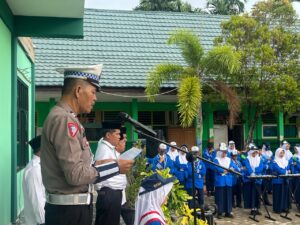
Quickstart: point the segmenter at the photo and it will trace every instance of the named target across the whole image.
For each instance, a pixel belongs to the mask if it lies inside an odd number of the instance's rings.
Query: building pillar
[[[131,106],[131,116],[133,119],[138,120],[138,103],[137,99],[132,99]],[[129,128],[131,135],[131,141],[134,142],[138,139],[138,135],[134,130],[132,125],[131,124]]]
[[[278,138],[279,142],[282,142],[284,138],[284,115],[282,111],[279,111],[278,114],[277,122],[278,132]]]
[[[203,125],[202,144],[202,149],[204,149],[206,148],[208,143],[210,142],[213,143],[214,141],[213,122],[214,121],[212,105],[207,103],[204,103],[203,106]],[[196,133],[196,137],[197,139],[199,138],[199,134]],[[198,132],[197,128],[196,131],[197,132]]]
[[[256,124],[256,141],[255,143],[259,146],[263,145],[262,144],[262,125],[263,125],[261,116],[260,116],[257,121]]]
[[[243,106],[242,109],[243,115],[244,127],[243,125],[244,133],[244,145],[245,147],[247,143],[246,143],[249,131],[249,119],[248,106]]]
[[[208,119],[208,123],[209,133],[208,133],[209,135],[208,142],[213,143],[214,143],[214,111],[211,106],[211,104],[209,108]]]
[[[50,98],[49,100],[48,107],[49,105],[48,112],[49,114],[50,111],[56,104],[55,98]]]

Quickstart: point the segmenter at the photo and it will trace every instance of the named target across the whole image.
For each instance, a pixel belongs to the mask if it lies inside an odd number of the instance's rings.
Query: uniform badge
[[[75,137],[76,133],[77,135],[78,129],[78,124],[76,123],[68,123],[68,127],[69,133],[72,137]]]

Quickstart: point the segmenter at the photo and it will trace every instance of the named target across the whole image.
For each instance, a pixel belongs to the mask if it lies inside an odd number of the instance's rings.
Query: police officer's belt
[[[92,200],[93,200],[93,203],[95,203],[97,199],[97,194],[93,194],[95,193],[94,191],[92,195],[92,193],[88,193],[72,194],[66,195],[54,194],[46,193],[46,202],[50,204],[59,205],[90,205]]]

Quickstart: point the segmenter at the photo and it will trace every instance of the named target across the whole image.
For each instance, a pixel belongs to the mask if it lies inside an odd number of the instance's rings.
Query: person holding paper
[[[95,187],[98,193],[96,205],[96,214],[95,225],[120,225],[121,205],[126,202],[125,194],[124,190],[127,184],[126,175],[120,174],[113,177],[102,182],[96,184]],[[118,160],[121,152],[125,150],[126,140],[123,135],[121,131],[121,123],[106,122],[102,122],[102,138],[99,140],[97,149],[95,155],[95,160]]]

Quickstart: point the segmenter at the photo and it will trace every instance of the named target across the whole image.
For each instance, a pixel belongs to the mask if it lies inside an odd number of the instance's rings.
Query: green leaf
[[[201,84],[200,83],[199,77],[193,76],[189,77],[187,77],[181,80],[180,85],[179,83],[178,98],[178,109],[180,114],[180,118],[182,127],[187,127],[191,126],[193,121],[196,117],[198,113],[202,98]]]
[[[154,101],[155,97],[152,95],[158,94],[160,89],[160,87],[164,81],[179,80],[183,73],[184,73],[184,69],[182,66],[174,64],[158,64],[149,74],[149,75],[146,81],[146,88],[145,93],[149,96],[148,99],[150,101]]]
[[[181,50],[181,53],[183,57],[190,67],[191,67],[198,70],[199,68],[201,59],[204,53],[202,46],[201,46],[199,38],[191,31],[187,30],[175,30],[177,31],[173,32],[168,40],[168,44],[173,44],[178,45]]]
[[[228,45],[223,45],[225,46],[219,46],[215,47],[207,53],[207,55],[204,60],[206,71],[207,72],[211,74],[232,74],[237,72],[240,70],[241,64],[240,59],[241,57],[239,52],[234,51],[233,47]]]

